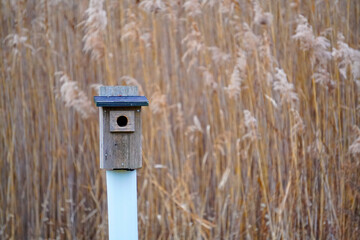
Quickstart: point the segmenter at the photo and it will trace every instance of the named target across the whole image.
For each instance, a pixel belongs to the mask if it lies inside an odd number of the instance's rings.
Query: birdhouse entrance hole
[[[110,116],[109,122],[110,128],[110,132],[116,133],[115,132],[123,133],[127,132],[132,133],[130,132],[135,132],[135,110],[133,109],[131,110],[110,110],[109,116]]]
[[[123,116],[119,116],[117,119],[117,123],[119,127],[125,127],[128,123],[128,118],[126,116],[122,115]]]

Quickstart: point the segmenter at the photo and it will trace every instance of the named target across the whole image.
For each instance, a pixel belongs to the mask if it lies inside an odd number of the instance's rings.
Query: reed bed
[[[357,239],[360,234],[360,27],[360,2],[356,0],[296,0],[292,1],[266,0],[185,0],[174,1],[154,0],[26,1],[1,0],[0,7],[0,239],[107,239],[107,213],[105,175],[99,168],[99,133],[97,110],[92,101],[99,85],[135,85],[150,99],[150,107],[143,110],[143,167],[138,173],[139,239]]]

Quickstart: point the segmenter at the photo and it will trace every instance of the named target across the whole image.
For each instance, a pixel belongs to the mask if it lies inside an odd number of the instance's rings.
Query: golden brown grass
[[[357,239],[360,234],[360,107],[359,103],[360,75],[360,2],[355,0],[253,1],[249,0],[165,1],[161,0],[127,1],[100,0],[80,1],[15,1],[5,0],[0,3],[0,222],[0,239],[107,239],[107,217],[105,175],[99,168],[98,118],[90,99],[96,94],[90,84],[114,85],[119,84],[138,85],[150,101],[150,107],[143,110],[143,167],[138,173],[139,239]]]

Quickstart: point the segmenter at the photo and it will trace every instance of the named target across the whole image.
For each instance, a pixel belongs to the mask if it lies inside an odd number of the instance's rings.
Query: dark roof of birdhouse
[[[94,96],[94,100],[96,104],[97,107],[132,107],[143,106],[147,106],[150,104],[149,103],[148,99],[144,96]]]

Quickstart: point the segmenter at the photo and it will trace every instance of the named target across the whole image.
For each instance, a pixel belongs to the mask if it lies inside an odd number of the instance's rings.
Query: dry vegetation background
[[[27,1],[1,0],[0,9],[0,239],[107,239],[107,216],[105,174],[99,168],[99,140],[97,111],[91,99],[99,85],[137,85],[150,100],[150,106],[143,111],[143,167],[138,173],[139,239],[357,239],[360,234],[360,95],[360,0],[293,0],[252,1],[248,0],[180,0],[176,1],[154,0]]]

